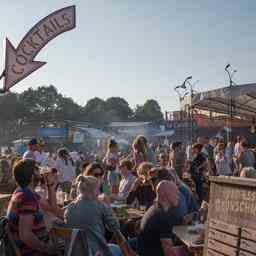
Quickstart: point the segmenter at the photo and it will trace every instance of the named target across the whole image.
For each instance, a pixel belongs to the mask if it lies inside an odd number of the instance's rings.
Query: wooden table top
[[[176,226],[173,228],[173,232],[187,247],[191,250],[198,250],[203,249],[204,245],[205,244],[198,244],[194,243],[200,238],[200,235],[196,234],[195,234],[188,232],[188,228],[192,226],[186,225],[182,225],[180,226]]]
[[[114,211],[117,216],[119,220],[128,220],[137,219],[141,219],[145,213],[146,212],[136,209],[130,208],[126,208],[125,210],[126,214],[123,214],[121,210],[121,213],[117,212],[119,211],[114,210]]]

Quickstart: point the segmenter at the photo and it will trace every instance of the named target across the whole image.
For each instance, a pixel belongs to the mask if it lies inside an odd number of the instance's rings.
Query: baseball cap
[[[28,144],[29,145],[37,145],[38,143],[36,138],[34,138],[30,140]]]

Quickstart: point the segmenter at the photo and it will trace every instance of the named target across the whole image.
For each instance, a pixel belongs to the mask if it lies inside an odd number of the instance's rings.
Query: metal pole
[[[233,99],[232,92],[233,84],[231,75],[229,70],[227,68],[225,69],[228,74],[229,80],[229,96],[228,113],[228,123],[227,140],[229,142],[231,142],[232,138],[232,128],[233,112]]]
[[[190,87],[191,103],[191,108],[190,106],[191,110],[191,144],[193,144],[194,134],[194,129],[193,124],[194,126],[193,121],[194,121],[193,118],[194,118],[193,115],[193,90],[192,85],[193,84],[189,83]]]
[[[190,92],[191,101],[192,103],[193,91],[193,85],[188,81],[192,79],[192,76],[188,76],[181,85],[175,87],[175,91],[178,93],[180,101],[180,110],[181,108],[181,95],[177,89],[181,89],[186,91],[185,92],[183,96],[183,98]],[[188,104],[188,108],[186,111],[189,116],[188,122],[189,122],[188,126],[180,127],[180,128],[185,130],[187,131],[186,134],[188,134],[188,139],[192,141],[191,142],[193,141],[193,111],[192,104]],[[190,89],[187,87],[187,83],[189,83]],[[183,135],[183,130],[181,132]],[[182,138],[183,140],[187,138]]]
[[[229,134],[229,141],[227,142],[231,142],[232,138],[232,128],[233,112],[233,101],[232,90],[233,86],[232,84],[232,80],[230,80],[230,119]]]
[[[233,72],[231,75],[229,68],[232,66],[229,64],[225,67],[225,71],[227,72],[229,79],[229,95],[228,112],[228,119],[227,142],[231,142],[232,138],[232,129],[233,111],[233,97],[232,92],[233,86],[232,75],[237,71],[233,71]]]
[[[180,114],[178,122],[179,126],[178,124],[178,128],[180,131],[180,135],[182,141],[183,139],[183,134],[182,119],[182,115],[181,117],[182,111],[182,106],[181,108],[182,104],[181,105],[182,100],[181,95],[178,90],[177,90],[179,86],[178,86],[174,88],[176,89],[175,90],[178,95],[179,99],[179,104]]]

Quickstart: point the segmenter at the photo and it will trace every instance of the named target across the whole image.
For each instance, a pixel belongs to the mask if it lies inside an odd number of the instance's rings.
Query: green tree
[[[133,113],[132,109],[130,108],[129,104],[125,99],[118,97],[112,97],[106,100],[106,108],[107,114],[106,112],[106,117],[109,122],[114,121],[128,121],[131,117]]]
[[[135,113],[135,119],[138,121],[145,121],[158,122],[163,120],[163,115],[161,111],[161,107],[160,106],[156,100],[150,99],[151,100],[147,100],[143,106],[139,105],[136,106]]]
[[[81,115],[81,107],[70,98],[65,97],[64,98],[62,94],[58,93],[57,89],[53,85],[47,86],[38,87],[35,91],[31,88],[23,92],[20,96],[20,103],[24,112],[24,116],[30,119],[41,120],[67,119],[78,119]]]
[[[0,140],[3,141],[4,139],[8,141],[9,137],[11,136],[15,136],[19,127],[19,125],[23,116],[23,111],[22,107],[19,102],[19,95],[14,93],[8,93],[0,96]]]
[[[99,125],[103,124],[106,122],[105,118],[106,106],[105,101],[99,98],[95,97],[95,98],[89,100],[86,104],[83,110],[84,110],[84,119],[85,119],[90,122]]]
[[[35,90],[31,88],[23,92],[20,96],[20,100],[23,105],[24,110],[26,115],[31,118],[40,119],[53,119],[55,114],[59,108],[59,104],[60,96],[57,91],[57,89],[53,86],[51,85],[48,87],[45,86],[39,87]]]
[[[81,119],[82,117],[83,112],[82,111],[82,107],[76,103],[74,102],[72,98],[63,97],[62,95],[59,95],[58,106],[58,110],[56,113],[56,118],[58,119],[77,120]]]

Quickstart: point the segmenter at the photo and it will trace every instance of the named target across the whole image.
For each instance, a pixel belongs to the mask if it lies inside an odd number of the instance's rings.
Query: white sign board
[[[75,10],[75,6],[70,6],[54,12],[37,23],[24,37],[16,49],[14,47],[11,43],[7,37],[6,40],[6,47],[5,68],[4,77],[5,75],[4,90],[7,91],[13,86],[20,81],[44,65],[47,62],[36,61],[34,60],[37,55],[40,51],[47,43],[60,34],[67,31],[71,30],[76,27]]]

